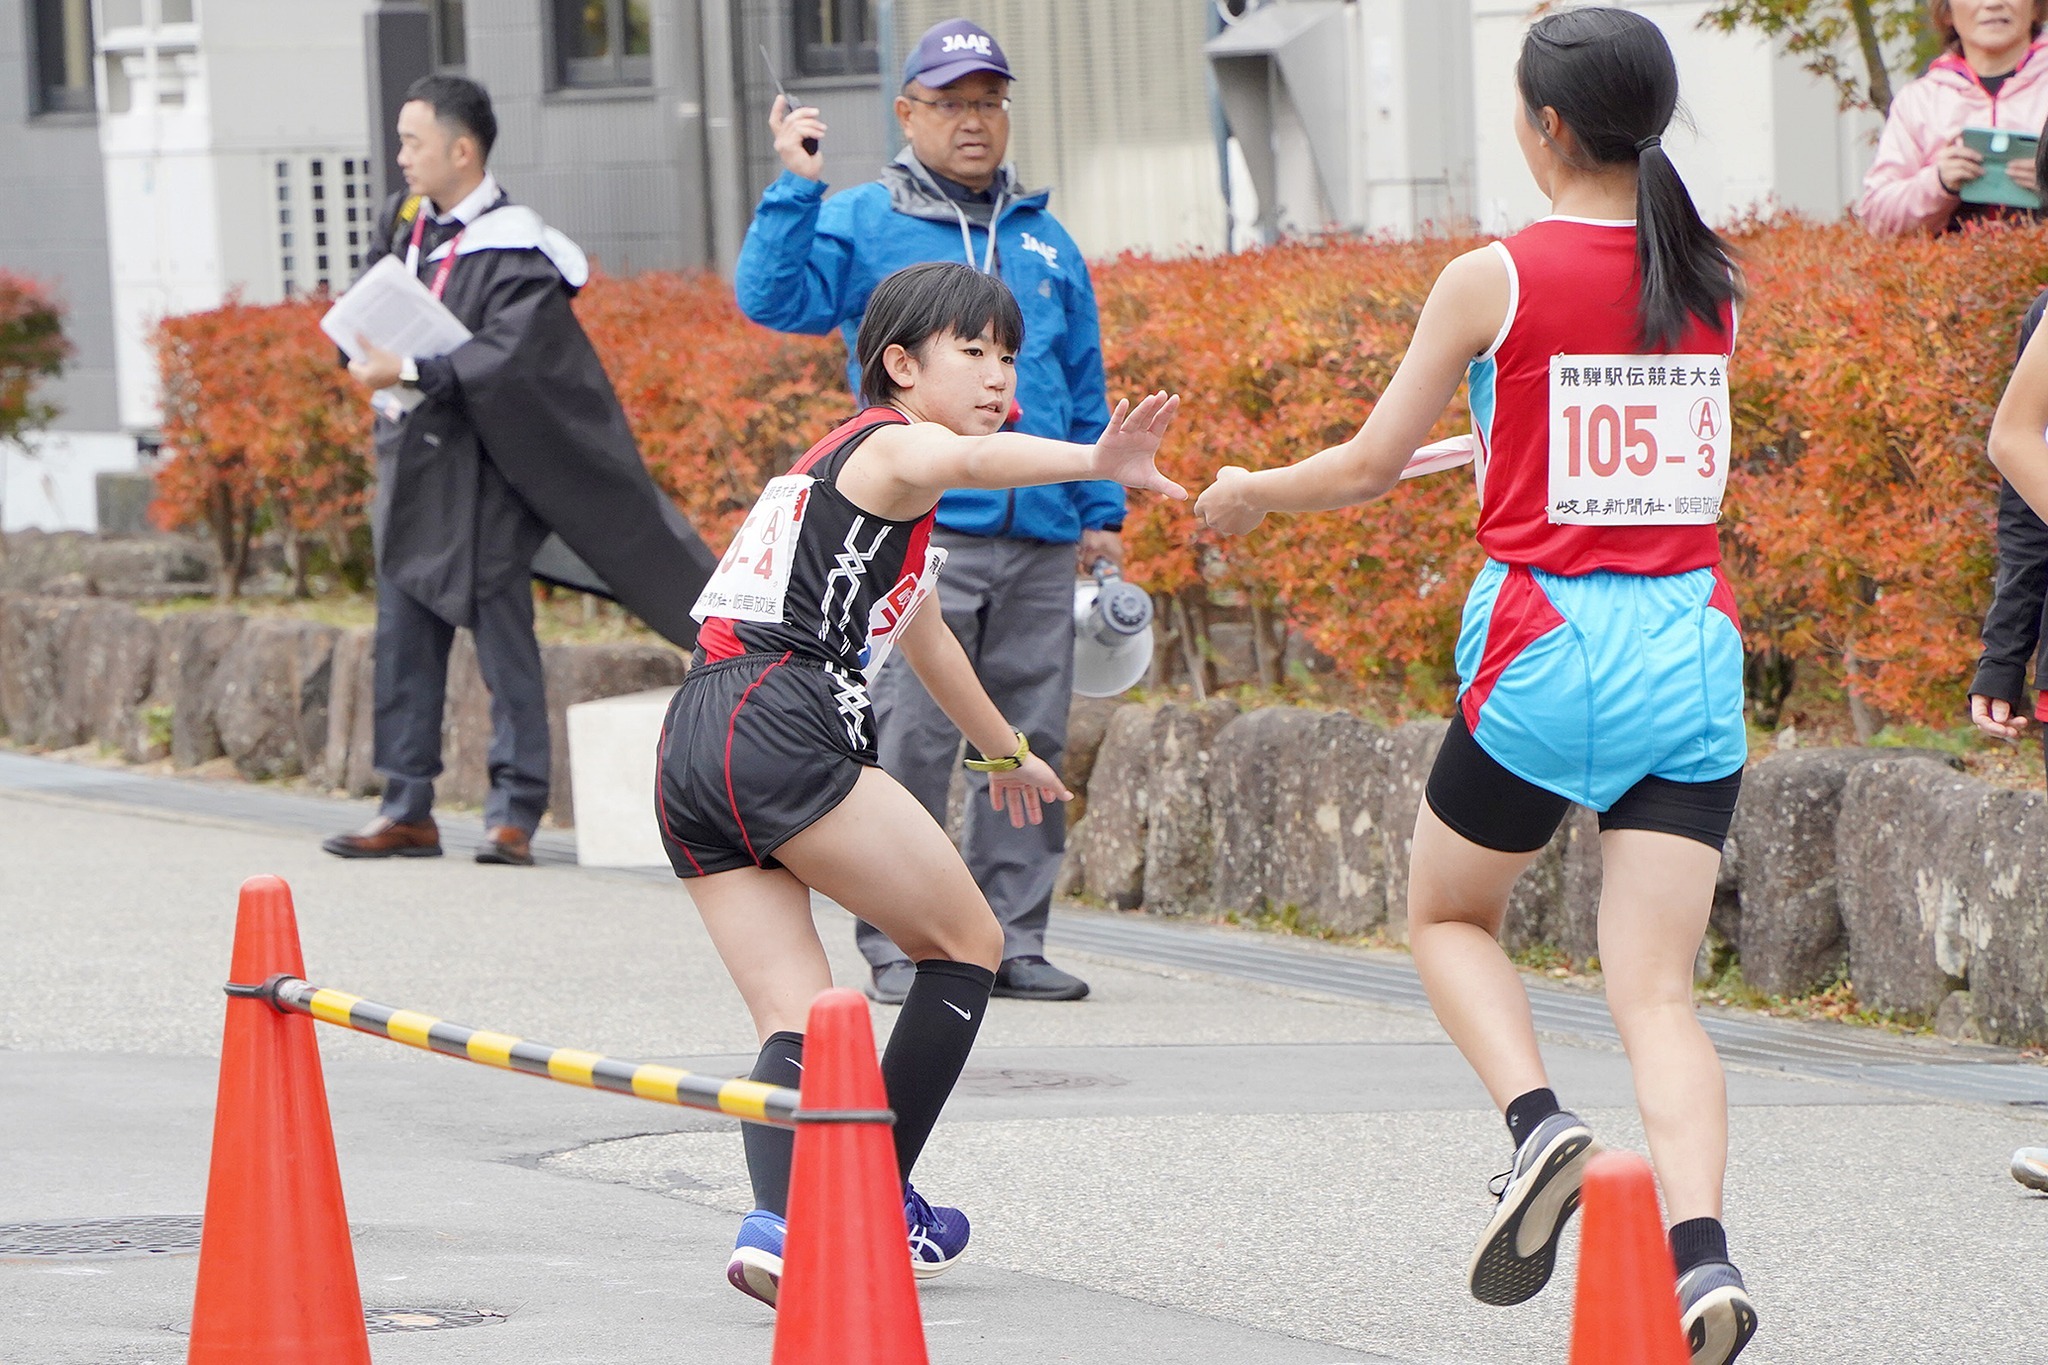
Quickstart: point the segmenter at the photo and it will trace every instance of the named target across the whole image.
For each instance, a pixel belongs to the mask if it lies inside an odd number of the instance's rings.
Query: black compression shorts
[[[867,697],[819,664],[787,655],[755,653],[701,665],[691,671],[671,702],[660,743],[656,805],[664,846],[678,877],[691,878],[751,866],[778,867],[773,850],[835,808],[851,792],[862,767],[878,765],[872,750],[854,751],[848,740],[846,706],[865,713]]]
[[[1570,803],[1566,798],[1527,781],[1500,764],[1473,738],[1461,714],[1454,716],[1425,788],[1428,805],[1446,825],[1469,841],[1499,852],[1526,853],[1542,848],[1553,837]],[[1678,835],[1722,851],[1731,824],[1742,777],[1740,769],[1724,778],[1689,784],[1649,775],[1635,784],[1598,817],[1600,830],[1637,829]]]

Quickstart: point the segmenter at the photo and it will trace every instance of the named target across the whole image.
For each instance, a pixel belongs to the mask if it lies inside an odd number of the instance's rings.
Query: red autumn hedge
[[[1982,442],[2009,367],[2019,317],[2048,280],[2048,240],[2038,231],[1996,229],[1936,240],[1873,240],[1855,225],[1751,223],[1737,234],[1751,286],[1735,373],[1738,458],[1723,529],[1752,650],[1796,660],[1899,719],[1948,722],[1957,715],[1990,582],[1995,481]],[[1236,257],[1107,261],[1096,270],[1113,395],[1172,387],[1187,403],[1165,462],[1173,476],[1197,486],[1221,463],[1262,466],[1300,457],[1356,428],[1394,370],[1435,272],[1472,240],[1290,246]],[[1342,514],[1275,519],[1243,542],[1198,539],[1185,507],[1138,499],[1128,528],[1135,577],[1157,590],[1225,586],[1274,604],[1355,679],[1398,686],[1413,704],[1441,706],[1448,694],[1452,637],[1465,588],[1478,564],[1469,481],[1453,473],[1405,485],[1383,504]],[[742,320],[724,283],[706,276],[655,275],[595,281],[578,302],[657,477],[714,541],[730,531],[756,489],[849,408],[838,342],[773,335]],[[160,512],[167,524],[208,524],[227,489],[304,532],[362,516],[363,414],[312,327],[312,304],[236,306],[163,324],[167,443],[179,451],[162,484]]]

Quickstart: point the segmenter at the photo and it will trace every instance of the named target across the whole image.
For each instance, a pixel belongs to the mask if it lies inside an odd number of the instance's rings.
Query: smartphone
[[[1965,202],[2037,210],[2043,207],[2040,196],[2015,184],[2008,174],[2007,163],[2015,160],[2034,161],[2039,141],[2038,136],[2024,132],[1967,126],[1962,134],[1965,145],[1977,151],[1983,159],[1984,175],[1962,187],[1959,196]]]
[[[760,51],[778,95],[783,99],[789,111],[793,112],[799,105],[791,98],[783,87],[766,46],[762,43]],[[817,138],[807,137],[802,140],[802,147],[805,153],[813,155],[818,153],[820,143]]]

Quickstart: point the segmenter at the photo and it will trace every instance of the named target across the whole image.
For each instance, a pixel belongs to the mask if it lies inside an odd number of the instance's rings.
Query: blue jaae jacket
[[[740,308],[751,320],[779,331],[816,334],[840,328],[849,352],[849,383],[857,393],[860,373],[852,354],[859,323],[872,289],[894,271],[921,262],[956,259],[986,269],[990,230],[971,223],[907,149],[877,179],[825,200],[825,185],[785,172],[763,193],[736,264],[735,289]],[[1095,440],[1108,420],[1096,301],[1081,251],[1046,207],[1050,192],[1020,193],[1007,165],[996,181],[994,266],[1018,299],[1026,327],[1017,364],[1018,430],[1081,443]],[[960,533],[1073,543],[1084,529],[1120,529],[1125,515],[1124,492],[1115,482],[1089,481],[1005,491],[956,490],[945,493],[936,512],[939,525]]]

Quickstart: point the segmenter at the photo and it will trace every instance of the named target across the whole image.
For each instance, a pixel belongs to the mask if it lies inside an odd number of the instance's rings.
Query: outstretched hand
[[[1180,405],[1179,396],[1159,392],[1147,396],[1133,409],[1127,400],[1120,400],[1095,447],[1095,476],[1116,481],[1131,489],[1157,492],[1182,501],[1188,497],[1185,489],[1159,472],[1154,458]]]
[[[1017,828],[1043,823],[1042,803],[1073,800],[1073,794],[1064,784],[1055,770],[1042,757],[1029,754],[1018,769],[990,774],[989,791],[991,806],[998,811],[1007,809],[1011,823]]]
[[[1250,471],[1234,466],[1226,466],[1218,470],[1216,479],[1197,501],[1194,513],[1199,524],[1225,535],[1243,535],[1256,528],[1264,519],[1267,512],[1250,498]]]

